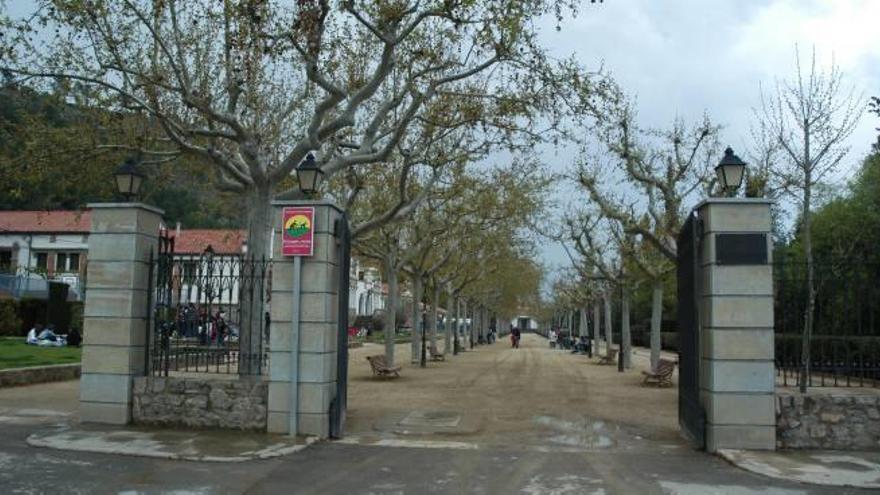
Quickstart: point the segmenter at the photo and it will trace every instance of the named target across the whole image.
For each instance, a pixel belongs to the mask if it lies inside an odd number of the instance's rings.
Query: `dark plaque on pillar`
[[[726,233],[724,234],[717,234],[715,240],[716,262],[719,265],[763,265],[768,263],[768,247],[766,234],[761,233],[747,234]]]

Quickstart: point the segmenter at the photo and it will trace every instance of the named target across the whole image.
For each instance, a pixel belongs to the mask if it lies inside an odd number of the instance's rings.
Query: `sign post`
[[[314,227],[315,207],[285,207],[282,211],[282,255],[288,257],[294,257],[292,315],[292,329],[290,351],[291,355],[290,378],[290,389],[289,424],[288,429],[289,435],[294,436],[298,434],[298,420],[299,402],[298,398],[299,372],[300,322],[302,257],[314,255]]]

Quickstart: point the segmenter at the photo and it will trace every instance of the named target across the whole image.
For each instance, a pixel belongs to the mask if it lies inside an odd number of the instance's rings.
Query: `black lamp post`
[[[474,325],[476,317],[476,311],[473,309],[471,309],[471,317],[468,323],[466,323],[467,326],[470,345],[470,349],[473,350],[475,346],[475,327]],[[467,314],[466,316],[466,322],[467,320]]]
[[[744,174],[746,163],[737,156],[730,147],[727,147],[724,153],[724,157],[715,168],[716,175],[720,185],[725,194],[730,197],[735,196],[743,181]]]
[[[118,192],[129,202],[138,195],[145,176],[138,168],[135,158],[129,156],[125,162],[116,169],[114,176]]]
[[[456,307],[455,313],[456,315],[454,322],[454,329],[450,324],[450,328],[453,332],[453,355],[457,355],[459,352],[459,341],[458,337],[459,335],[460,315],[458,303],[459,303],[456,299],[454,303]]]
[[[316,162],[313,154],[309,153],[304,161],[300,163],[296,170],[300,190],[307,196],[311,197],[318,191],[320,184],[323,179],[324,173]]]

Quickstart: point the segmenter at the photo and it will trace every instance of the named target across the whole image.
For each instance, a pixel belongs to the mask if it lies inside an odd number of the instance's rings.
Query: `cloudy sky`
[[[599,5],[582,0],[583,8],[578,18],[565,20],[559,33],[554,19],[548,19],[543,28],[543,42],[558,58],[574,55],[589,68],[604,67],[629,94],[637,97],[640,121],[643,126],[666,127],[677,116],[694,123],[706,111],[714,122],[724,125],[721,143],[745,152],[753,108],[759,104],[759,83],[770,87],[777,79],[794,77],[795,44],[806,58],[814,46],[821,64],[828,66],[833,58],[843,71],[848,83],[868,95],[880,95],[880,36],[877,22],[880,17],[880,0],[606,0]],[[880,119],[866,113],[850,141],[852,151],[841,168],[840,184],[850,176],[876,137]],[[561,246],[542,243],[542,259],[548,266],[558,268],[569,264]],[[572,159],[565,151],[551,152],[543,157],[557,172],[567,170]],[[559,203],[567,205],[584,200],[569,187],[559,187],[555,197]],[[6,0],[13,16],[29,12],[34,4],[31,0]]]
[[[772,85],[778,78],[792,78],[795,73],[795,44],[800,47],[803,60],[815,45],[818,61],[827,67],[833,58],[844,73],[845,81],[867,95],[880,95],[880,35],[877,22],[880,17],[880,0],[605,0],[603,4],[586,5],[577,19],[564,21],[561,32],[555,32],[555,22],[548,22],[543,32],[544,44],[561,57],[573,54],[589,67],[604,66],[627,92],[637,96],[640,120],[643,125],[667,126],[677,115],[693,123],[707,111],[713,121],[723,125],[722,143],[737,150],[746,148],[753,108],[759,104],[759,84]],[[876,138],[880,120],[867,113],[850,140],[852,151],[841,168],[842,176],[849,176]],[[562,266],[568,261],[559,245],[543,247],[545,261],[552,266]],[[553,158],[553,168],[565,168],[567,156],[558,155]],[[570,192],[559,192],[570,203]]]

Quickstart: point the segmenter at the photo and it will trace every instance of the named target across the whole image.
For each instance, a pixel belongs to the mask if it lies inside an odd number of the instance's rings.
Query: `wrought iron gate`
[[[701,357],[699,308],[700,280],[700,221],[692,211],[677,238],[677,277],[679,368],[679,424],[684,434],[700,449],[705,449],[705,412],[700,400],[700,361]]]
[[[197,254],[175,253],[175,237],[164,231],[160,236],[157,256],[151,254],[147,308],[149,330],[145,344],[145,373],[156,376],[186,373],[212,373],[254,376],[264,374],[267,369],[265,344],[268,340],[269,322],[266,306],[270,293],[271,261],[246,256],[242,253],[215,252],[211,246]]]
[[[338,317],[337,340],[337,384],[336,395],[331,404],[330,415],[330,437],[335,438],[342,438],[344,434],[345,418],[347,406],[348,349],[348,331],[350,272],[350,256],[351,234],[347,217],[344,213],[336,222],[335,233],[337,240],[338,268]]]

